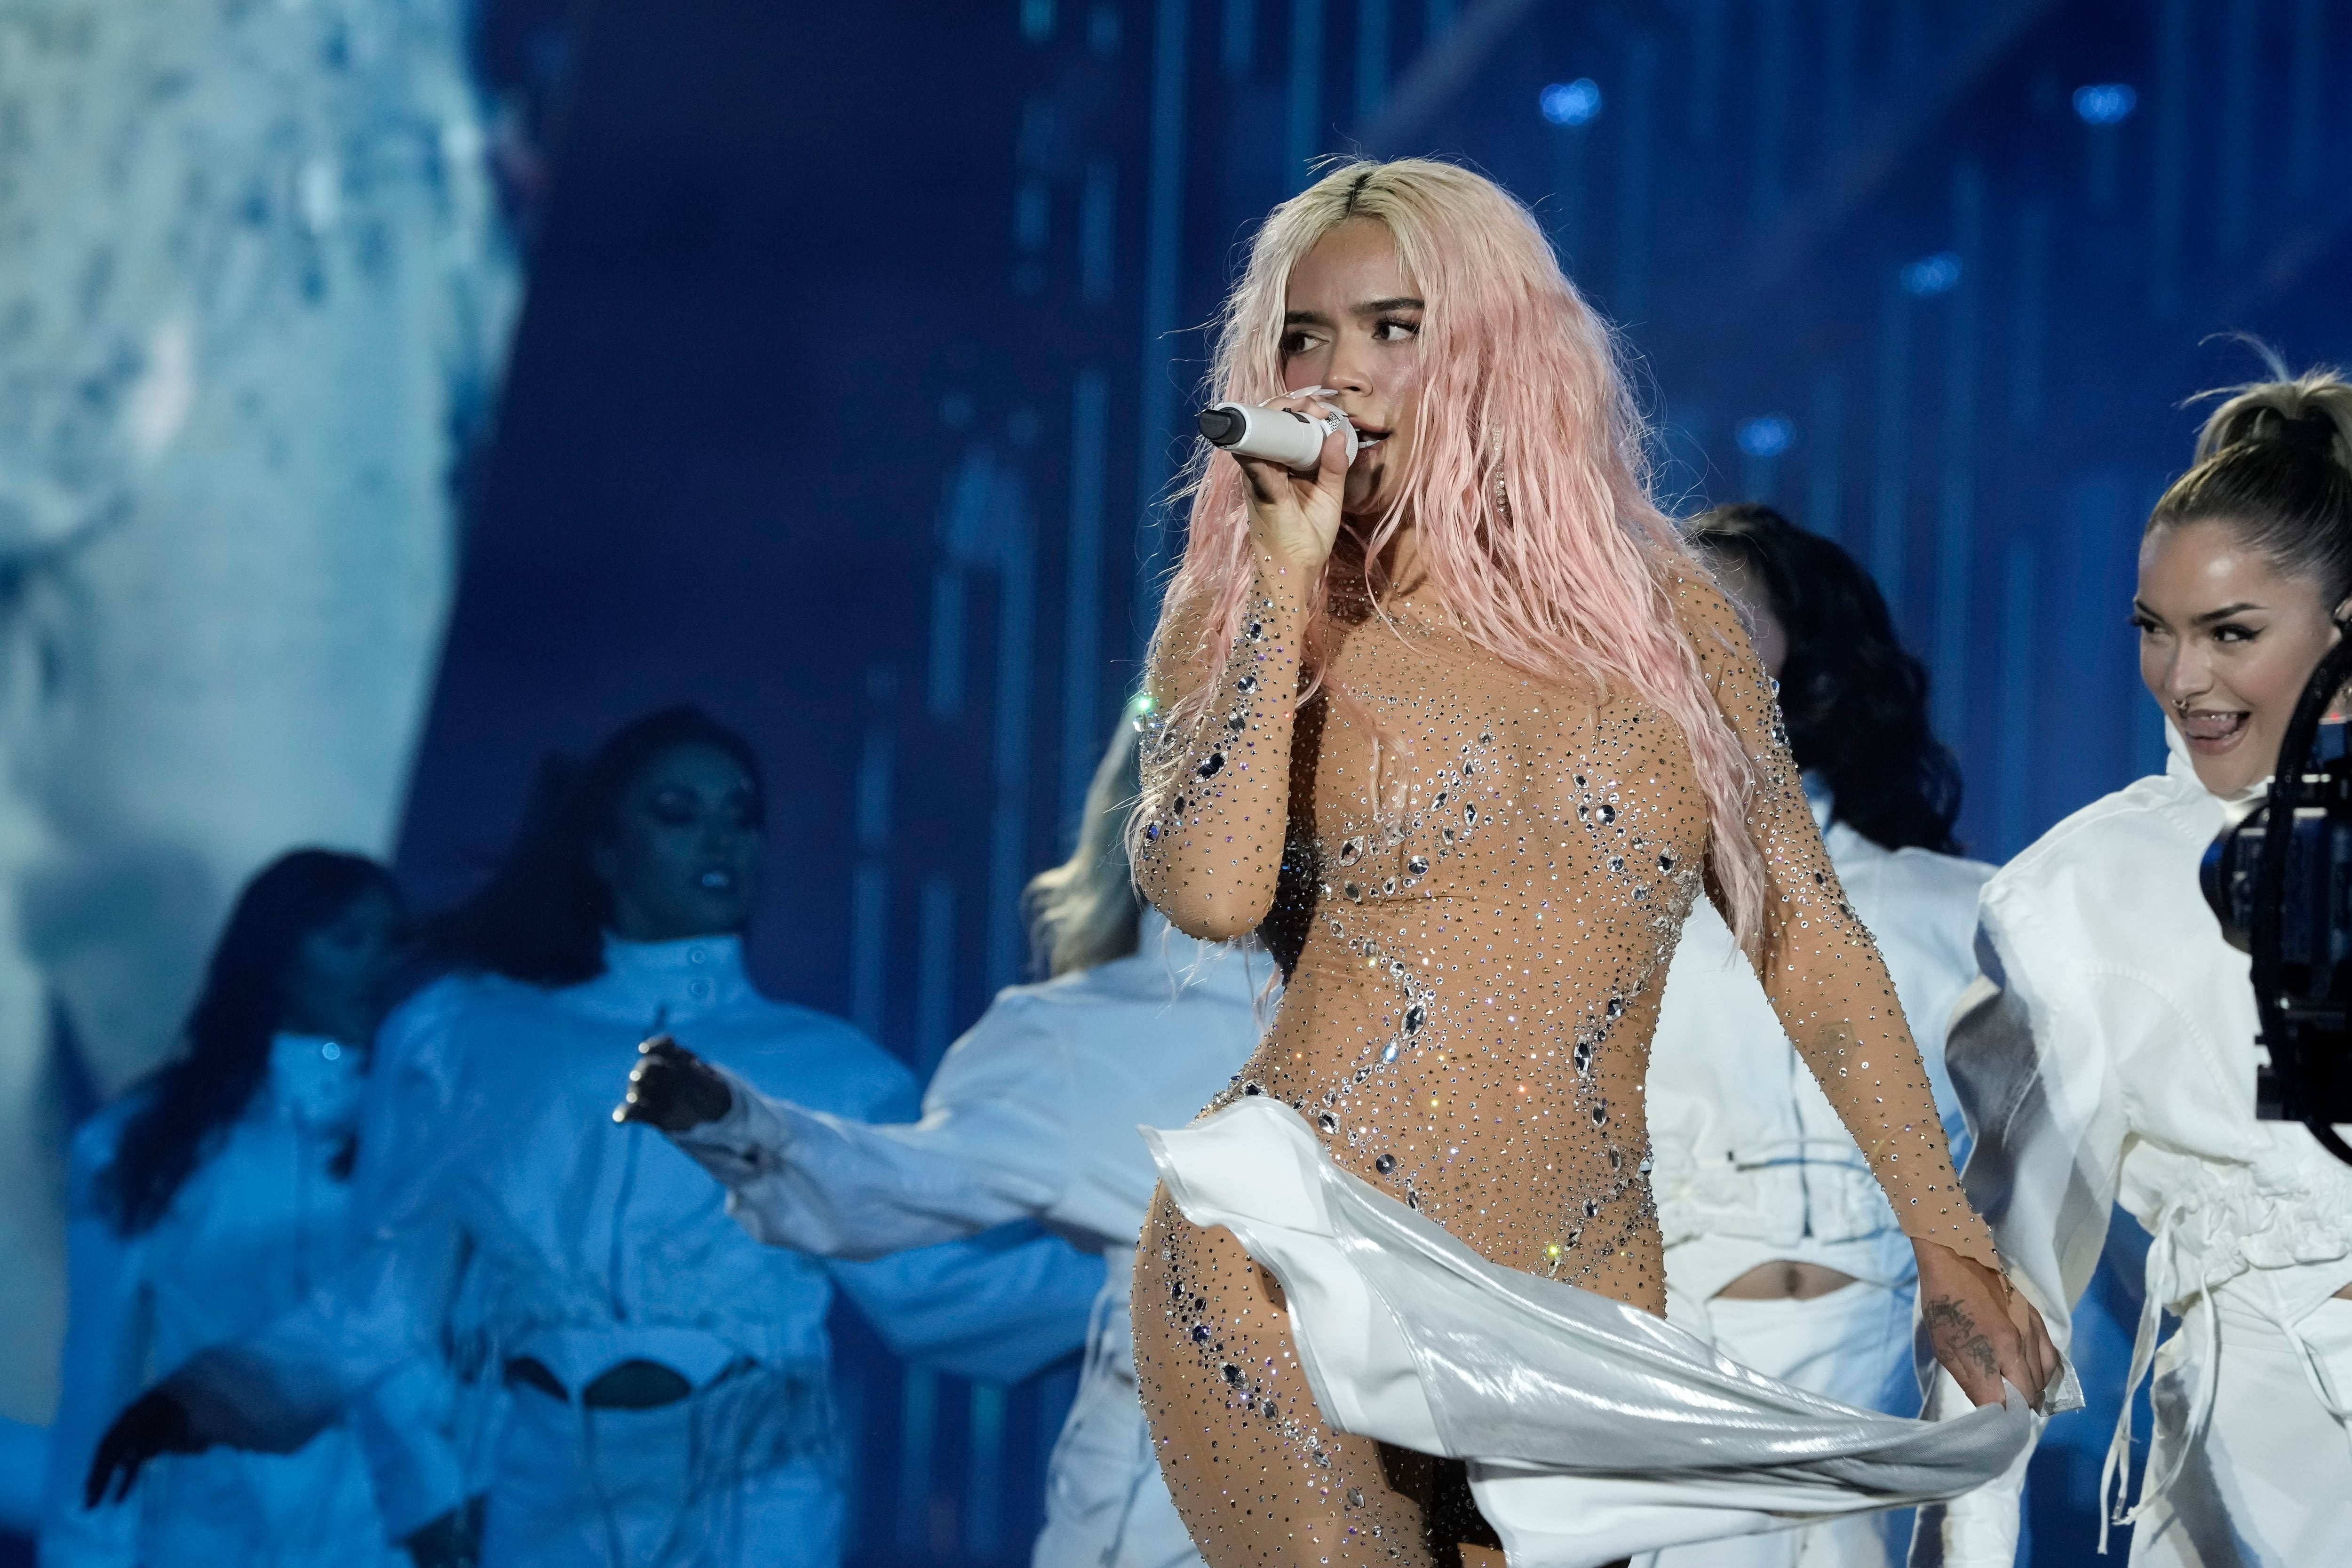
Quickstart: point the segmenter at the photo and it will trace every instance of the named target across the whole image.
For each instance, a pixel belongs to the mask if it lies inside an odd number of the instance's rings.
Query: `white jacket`
[[[2299,1126],[2258,1121],[2253,1115],[2258,1029],[2246,956],[2227,945],[2198,885],[2200,858],[2224,822],[2225,802],[2203,789],[2177,743],[2166,774],[2144,778],[2069,816],[1992,878],[1982,897],[1979,955],[1986,979],[1954,1022],[1948,1061],[1977,1139],[1963,1181],[1990,1222],[2015,1284],[2036,1304],[2062,1352],[2118,1202],[2150,1232],[2144,1305],[2124,1407],[2152,1362],[2161,1308],[2183,1319],[2158,1384],[2159,1451],[2186,1454],[2211,1406],[2220,1329],[2217,1299],[2273,1323],[2297,1343],[2294,1323],[2352,1279],[2352,1174]],[[2003,1480],[1923,1518],[1915,1562],[2008,1566],[2015,1548],[2023,1458]],[[2108,1465],[2127,1489],[2130,1442],[2120,1425]],[[2143,1479],[2140,1507],[2164,1495],[2178,1465]],[[1965,1407],[1948,1374],[1940,1373],[1936,1405]]]
[[[738,941],[723,936],[651,945],[607,939],[604,975],[552,992],[489,975],[446,979],[410,1000],[387,1026],[364,1127],[353,1209],[370,1251],[327,1289],[228,1355],[207,1358],[206,1379],[263,1431],[299,1427],[373,1388],[378,1418],[361,1423],[388,1524],[400,1532],[427,1521],[496,1479],[474,1426],[508,1359],[534,1356],[575,1391],[622,1360],[650,1358],[703,1384],[740,1358],[804,1377],[814,1450],[832,1443],[824,1398],[830,1348],[824,1321],[838,1283],[898,1352],[966,1375],[1013,1381],[1077,1348],[1101,1267],[1048,1235],[1000,1235],[868,1263],[841,1264],[752,1243],[727,1216],[722,1194],[654,1131],[610,1119],[641,1039],[659,1029],[753,1082],[850,1117],[904,1118],[916,1102],[906,1068],[845,1022],[759,994],[743,971]]]
[[[1194,1556],[1162,1494],[1137,1393],[1129,1300],[1133,1253],[1158,1175],[1138,1127],[1187,1122],[1246,1062],[1261,1033],[1252,1000],[1272,972],[1268,962],[1176,934],[1156,911],[1145,911],[1138,953],[1045,984],[1007,988],[943,1059],[925,1094],[920,1121],[872,1126],[742,1090],[730,1116],[677,1139],[730,1188],[729,1206],[747,1230],[769,1243],[844,1257],[870,1257],[1033,1216],[1108,1259],[1107,1277],[1092,1317],[1082,1383],[1048,1476],[1048,1527],[1036,1554],[1040,1568],[1146,1568]]]
[[[1720,916],[1705,901],[1693,909],[1672,962],[1654,1039],[1646,1100],[1656,1197],[1672,1289],[1703,1301],[1759,1264],[1779,1259],[1815,1262],[1881,1285],[1899,1286],[1914,1273],[1913,1251],[1854,1142],[1790,1042]],[[1979,862],[1916,848],[1888,851],[1832,817],[1831,795],[1810,777],[1806,783],[1829,854],[1853,906],[1879,944],[1948,1129],[1958,1120],[1944,1060],[1944,1024],[1977,970],[1972,950],[1979,893],[1993,868]]]
[[[200,1161],[153,1226],[126,1237],[110,1217],[102,1186],[126,1124],[146,1098],[135,1092],[94,1118],[76,1134],[71,1153],[69,1240],[71,1307],[58,1417],[51,1434],[48,1495],[39,1546],[44,1568],[197,1563],[339,1568],[393,1563],[351,1432],[332,1426],[292,1455],[250,1454],[224,1449],[158,1458],[122,1503],[83,1509],[81,1487],[98,1437],[131,1399],[193,1352],[252,1331],[294,1303],[351,1256],[345,1224],[351,1188],[337,1172],[355,1127],[364,1055],[323,1038],[280,1034],[272,1043],[268,1071],[240,1118]]]

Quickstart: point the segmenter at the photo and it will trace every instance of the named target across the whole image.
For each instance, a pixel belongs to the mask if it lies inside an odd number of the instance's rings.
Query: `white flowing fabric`
[[[2177,730],[2168,725],[2168,767],[2083,808],[2022,851],[1987,885],[1980,907],[1980,979],[1951,1023],[1948,1064],[1978,1139],[1962,1180],[1992,1228],[2017,1289],[2038,1307],[2062,1352],[2118,1205],[2150,1233],[2142,1312],[2120,1405],[2148,1380],[2154,1423],[2134,1507],[2116,1497],[2111,1521],[2133,1524],[2132,1568],[2297,1568],[2352,1562],[2352,1307],[2335,1295],[2352,1282],[2352,1176],[2301,1126],[2255,1117],[2259,1025],[2247,957],[2226,943],[2199,889],[2199,863],[2233,804],[2202,787]],[[1910,1558],[1915,1568],[2010,1568],[2019,1542],[2023,1466],[2000,1483],[1922,1517]],[[2119,1420],[2099,1489],[2128,1493],[2136,1439]],[[1952,1396],[1945,1378],[1929,1404]]]
[[[1194,1225],[1226,1226],[1283,1287],[1298,1361],[1325,1417],[1341,1429],[1418,1451],[1467,1460],[1473,1493],[1515,1568],[1591,1568],[1668,1544],[1783,1529],[1827,1516],[1950,1498],[1999,1476],[2030,1440],[2033,1420],[2021,1395],[1939,1425],[1856,1409],[1770,1379],[1720,1356],[1688,1332],[1625,1303],[1489,1263],[1434,1224],[1333,1165],[1297,1113],[1266,1098],[1248,1098],[1182,1131],[1143,1129],[1171,1198]]]

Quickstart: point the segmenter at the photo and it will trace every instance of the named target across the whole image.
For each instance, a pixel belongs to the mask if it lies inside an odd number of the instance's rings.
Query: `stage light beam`
[[[2105,126],[2117,124],[2130,116],[2137,105],[2137,91],[2131,85],[2121,83],[2089,84],[2079,88],[2072,95],[2073,106],[2079,119],[2087,125]]]
[[[1544,119],[1554,125],[1568,127],[1582,126],[1597,118],[1602,110],[1603,97],[1600,86],[1590,78],[1580,78],[1570,82],[1549,84],[1539,93],[1538,107]]]

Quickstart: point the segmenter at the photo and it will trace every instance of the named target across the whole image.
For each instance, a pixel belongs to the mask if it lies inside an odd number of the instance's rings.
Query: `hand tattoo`
[[[1995,1349],[1964,1308],[1949,1299],[1937,1299],[1924,1304],[1923,1318],[1939,1354],[1948,1359],[1961,1359],[1974,1365],[1990,1379],[1998,1380],[2000,1373]]]

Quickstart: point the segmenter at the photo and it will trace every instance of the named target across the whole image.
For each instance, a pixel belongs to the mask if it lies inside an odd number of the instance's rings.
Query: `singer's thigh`
[[[1164,1476],[1181,1517],[1210,1568],[1448,1568],[1432,1553],[1421,1504],[1397,1486],[1424,1489],[1430,1460],[1331,1429],[1323,1420],[1297,1364],[1284,1311],[1270,1277],[1251,1261],[1229,1230],[1195,1228],[1176,1211],[1163,1192],[1156,1196],[1139,1249],[1132,1301],[1136,1358],[1142,1399]]]

